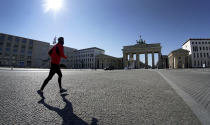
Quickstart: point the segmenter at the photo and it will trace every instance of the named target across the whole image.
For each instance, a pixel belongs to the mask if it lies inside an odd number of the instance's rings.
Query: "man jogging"
[[[55,73],[57,73],[59,77],[58,76],[58,80],[60,91],[61,93],[66,91],[66,90],[62,88],[61,82],[62,78],[62,74],[60,68],[60,62],[61,58],[66,58],[64,59],[68,58],[64,55],[64,49],[63,45],[64,43],[64,39],[63,37],[59,37],[58,39],[58,43],[54,46],[53,47],[48,53],[51,58],[51,64],[50,71],[48,76],[44,81],[42,85],[40,90],[36,91],[40,94],[41,93],[43,93],[44,88],[50,80],[51,80]]]

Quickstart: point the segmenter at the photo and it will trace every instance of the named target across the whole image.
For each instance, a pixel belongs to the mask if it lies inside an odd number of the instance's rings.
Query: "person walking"
[[[58,80],[60,91],[61,93],[66,91],[68,90],[63,89],[61,83],[62,77],[62,73],[60,69],[60,62],[61,58],[63,58],[67,59],[67,58],[64,54],[64,49],[63,45],[64,43],[64,39],[63,37],[59,37],[58,39],[58,43],[54,46],[53,47],[48,53],[51,59],[51,64],[50,71],[48,76],[44,81],[40,89],[41,90],[36,91],[39,93],[37,94],[42,94],[45,87],[52,78],[56,72],[58,75]]]

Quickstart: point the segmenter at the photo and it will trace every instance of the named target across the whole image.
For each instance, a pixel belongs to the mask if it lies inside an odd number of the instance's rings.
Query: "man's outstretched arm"
[[[60,56],[66,59],[68,57],[64,55],[64,48],[62,46],[61,51],[61,52]]]

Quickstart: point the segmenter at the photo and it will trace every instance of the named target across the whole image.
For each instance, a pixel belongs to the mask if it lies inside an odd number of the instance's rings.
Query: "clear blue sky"
[[[96,46],[105,50],[107,54],[118,57],[122,57],[122,50],[123,46],[135,44],[140,34],[147,43],[155,43],[160,42],[162,46],[162,54],[167,54],[171,51],[180,47],[188,38],[210,38],[210,0],[64,0],[64,7],[55,13],[52,11],[44,12],[43,0],[0,0],[0,32],[34,39],[53,43],[52,42],[54,36],[64,36],[65,40],[65,45],[73,48],[80,49]]]

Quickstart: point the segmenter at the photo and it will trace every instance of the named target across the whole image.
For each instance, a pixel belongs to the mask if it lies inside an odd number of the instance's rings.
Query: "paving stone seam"
[[[204,107],[199,104],[189,95],[181,89],[174,83],[162,74],[161,72],[157,71],[156,71],[161,77],[162,75],[162,79],[163,77],[167,82],[175,91],[185,102],[191,109],[193,112],[197,117],[203,125],[210,125],[210,114],[208,114],[208,113]]]

